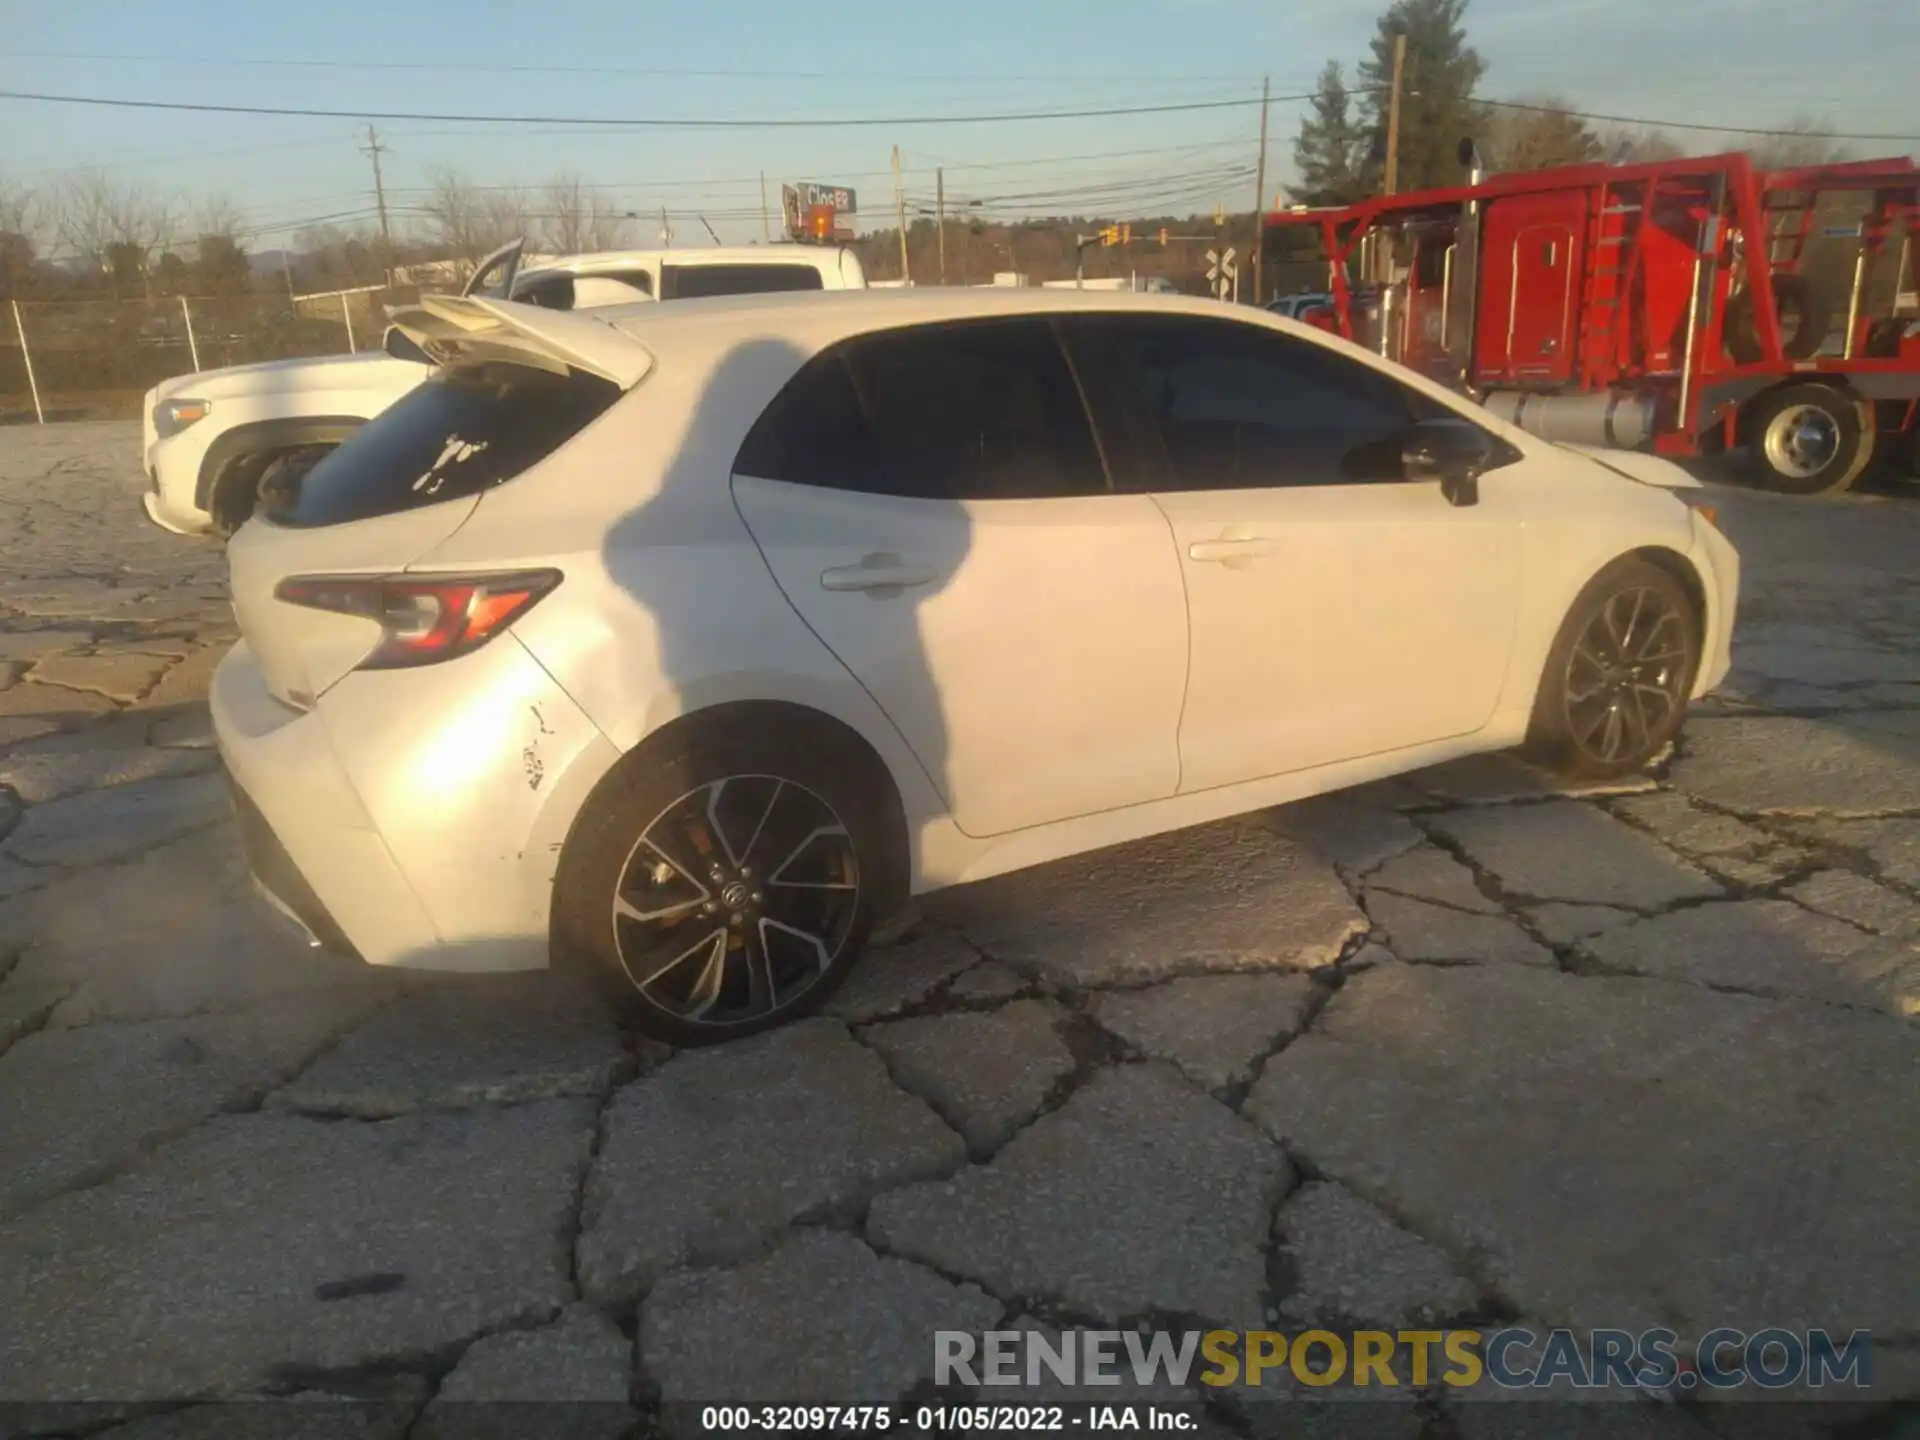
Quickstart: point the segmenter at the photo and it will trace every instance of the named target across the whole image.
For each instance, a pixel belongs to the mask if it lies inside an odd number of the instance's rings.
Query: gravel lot
[[[136,427],[106,424],[0,430],[0,1283],[0,1400],[121,1402],[122,1409],[37,1410],[38,1423],[96,1429],[135,1402],[323,1392],[381,1402],[366,1412],[319,1411],[340,1434],[427,1434],[462,1399],[549,1398],[594,1402],[579,1433],[615,1434],[677,1400],[901,1398],[930,1376],[935,1328],[1470,1324],[1871,1329],[1881,1398],[1920,1391],[1920,580],[1920,503],[1902,497],[1803,502],[1730,492],[1723,513],[1748,566],[1734,677],[1697,715],[1661,779],[1571,794],[1503,757],[1482,760],[1037,870],[939,898],[904,942],[871,955],[827,1015],[735,1047],[669,1056],[620,1033],[595,997],[555,975],[463,981],[377,973],[294,943],[248,890],[202,703],[208,674],[234,636],[218,546],[162,534],[139,513]],[[1496,1435],[1499,1409],[1438,1392],[1363,1407],[1310,1405],[1318,1434]],[[1678,1405],[1627,1402],[1581,1435],[1757,1434],[1750,1412],[1688,1396]],[[124,1434],[232,1433],[194,1408],[127,1424]],[[1282,1433],[1259,1408],[1213,1400],[1221,1433]],[[1860,1423],[1861,1411],[1834,1404],[1766,1434]]]

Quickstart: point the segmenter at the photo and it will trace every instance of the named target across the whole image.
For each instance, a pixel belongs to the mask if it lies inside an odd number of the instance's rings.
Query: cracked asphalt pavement
[[[926,1391],[936,1329],[1467,1324],[1871,1329],[1880,1400],[1920,1394],[1920,577],[1920,501],[1896,496],[1810,502],[1728,492],[1721,511],[1746,560],[1735,670],[1657,777],[1570,790],[1504,756],[1478,759],[938,895],[906,938],[869,956],[823,1016],[732,1047],[673,1055],[622,1033],[596,996],[563,975],[457,978],[377,972],[304,947],[250,894],[203,704],[208,675],[234,634],[218,545],[163,534],[143,519],[133,426],[76,424],[0,435],[0,1400],[48,1406],[4,1427],[196,1434],[197,1401],[302,1394],[380,1401],[369,1413],[324,1411],[329,1435],[439,1435],[465,1399],[578,1400],[581,1435],[646,1429],[676,1400],[891,1400]],[[1369,1406],[1319,1434],[1494,1435],[1496,1409],[1436,1391]],[[1742,1435],[1750,1424],[1697,1397],[1611,1408],[1607,1435]],[[1799,1426],[1859,1425],[1860,1409],[1833,1404]],[[1276,1433],[1229,1407],[1221,1433]]]

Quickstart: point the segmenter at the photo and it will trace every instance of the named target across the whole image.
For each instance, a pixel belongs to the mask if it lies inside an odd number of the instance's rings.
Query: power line
[[[1107,83],[1208,82],[1239,81],[1249,83],[1257,74],[1049,73],[905,73],[895,70],[694,69],[675,67],[582,66],[517,63],[503,64],[297,58],[169,56],[43,51],[0,51],[0,59],[22,59],[179,65],[430,71],[473,73],[596,74],[662,77],[825,80],[882,79],[904,82],[947,81],[991,83],[1033,81]]]
[[[1250,177],[1255,166],[1250,162],[1209,167],[1203,170],[1123,178],[1074,186],[1059,186],[1046,189],[984,196],[959,195],[959,203],[969,204],[976,199],[987,205],[1021,202],[1047,203],[1111,196],[1116,198],[1135,193]]]
[[[989,162],[945,162],[946,170],[997,170],[1151,156],[1212,153],[1238,140],[1203,141],[1173,146],[1147,147],[1072,155],[1033,157]],[[758,175],[737,176],[663,177],[602,182],[581,182],[586,190],[640,191],[666,189],[758,189]],[[539,182],[473,184],[466,187],[480,192],[505,192],[539,188]],[[833,173],[839,181],[889,178],[892,170],[850,171],[835,168]],[[388,186],[389,195],[433,193],[436,187],[430,186]],[[920,151],[903,152],[903,160],[920,161],[939,158]]]
[[[1260,99],[1225,99],[1136,106],[1115,106],[1045,111],[904,116],[778,117],[754,119],[730,118],[717,119],[520,116],[324,109],[304,107],[220,104],[206,102],[164,101],[0,90],[0,99],[42,103],[159,111],[347,120],[512,125],[591,126],[619,128],[734,130],[816,128],[855,128],[1006,123],[1148,115],[1245,108],[1260,105]],[[1275,103],[1311,99],[1311,95],[1274,96]]]
[[[1253,108],[1263,103],[1259,97],[1188,101],[1147,105],[1123,105],[1039,111],[878,116],[718,118],[524,116],[329,109],[310,107],[220,104],[208,102],[167,101],[0,90],[0,99],[121,109],[359,121],[562,127],[573,128],[725,130],[857,128],[1010,123],[1170,114]],[[1860,132],[1722,124],[1595,112],[1546,103],[1477,98],[1472,103],[1494,108],[1566,115],[1577,119],[1678,131],[1868,142],[1905,142],[1920,139],[1920,133]],[[1299,103],[1314,98],[1311,92],[1272,96],[1269,104]],[[1380,87],[1353,87],[1348,93],[1358,95]]]
[[[1656,129],[1712,133],[1870,142],[1904,142],[1920,139],[1920,134],[1849,132],[1814,130],[1795,127],[1777,128],[1730,125],[1660,119],[1593,112],[1548,104],[1476,98],[1471,103],[1495,108],[1564,115],[1582,120],[1638,126]]]

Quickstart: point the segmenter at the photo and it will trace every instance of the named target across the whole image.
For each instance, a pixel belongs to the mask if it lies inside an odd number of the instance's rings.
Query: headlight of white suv
[[[176,434],[205,417],[210,412],[211,403],[203,400],[183,398],[165,400],[154,408],[154,422],[158,438],[167,438]]]

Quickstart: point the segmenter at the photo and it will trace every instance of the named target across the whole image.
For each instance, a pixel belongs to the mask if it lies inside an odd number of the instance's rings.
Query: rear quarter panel
[[[882,712],[790,607],[734,506],[729,484],[732,463],[747,428],[809,353],[788,342],[734,337],[727,342],[674,353],[595,424],[536,468],[485,496],[463,527],[412,565],[416,571],[552,565],[565,577],[559,589],[516,624],[513,632],[622,754],[673,720],[729,701],[783,699],[838,718],[871,744],[893,775],[909,819],[945,813],[936,792]]]

